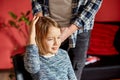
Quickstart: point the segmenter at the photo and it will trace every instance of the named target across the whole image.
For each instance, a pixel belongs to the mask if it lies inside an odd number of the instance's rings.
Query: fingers
[[[39,18],[38,16],[34,16],[33,19],[33,23],[36,23]]]
[[[34,20],[38,19],[39,17],[38,16],[34,16],[33,19]]]
[[[39,18],[40,17],[34,16],[30,25],[30,30],[31,32],[35,30],[35,25],[37,21]]]

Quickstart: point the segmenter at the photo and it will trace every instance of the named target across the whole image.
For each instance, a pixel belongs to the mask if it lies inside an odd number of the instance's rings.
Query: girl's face
[[[43,44],[46,50],[47,54],[51,53],[50,54],[52,53],[53,54],[57,52],[61,44],[61,40],[60,37],[61,33],[60,29],[55,27],[51,26],[49,29],[47,36],[44,41],[44,44]]]

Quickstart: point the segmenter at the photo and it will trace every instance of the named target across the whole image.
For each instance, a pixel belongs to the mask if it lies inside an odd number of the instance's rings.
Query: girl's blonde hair
[[[47,54],[46,53],[46,49],[44,45],[44,40],[47,36],[49,29],[51,26],[56,27],[60,29],[60,26],[57,24],[58,23],[49,17],[40,17],[36,23],[35,25],[36,33],[36,39],[35,37],[36,43],[39,49],[39,53],[43,55]]]

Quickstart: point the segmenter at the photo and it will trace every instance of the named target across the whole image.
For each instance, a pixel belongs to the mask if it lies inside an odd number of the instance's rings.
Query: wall
[[[20,16],[21,12],[25,13],[26,11],[31,10],[31,5],[30,0],[11,0],[13,1],[9,0],[1,0],[0,5],[1,6],[0,9],[0,69],[8,69],[12,68],[12,63],[11,56],[17,52],[15,51],[20,52],[18,51],[23,51],[23,49],[22,49],[26,44],[28,36],[28,26],[24,25],[25,24],[21,25],[21,31],[20,31],[17,29],[8,25],[8,20],[12,19],[11,18],[8,14],[9,11],[11,11],[15,13],[19,16]],[[6,26],[3,25],[6,24]],[[19,49],[21,50],[18,50]]]

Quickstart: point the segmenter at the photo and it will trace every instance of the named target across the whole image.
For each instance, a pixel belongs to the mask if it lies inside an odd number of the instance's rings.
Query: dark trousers
[[[85,65],[86,57],[86,53],[88,49],[90,36],[91,32],[91,29],[90,31],[81,33],[77,35],[77,39],[76,46],[75,48],[71,48],[68,52],[70,59],[72,63],[73,68],[75,72],[77,79],[80,80],[81,78],[82,71]],[[63,43],[61,46],[61,48],[67,50],[68,46],[68,40],[67,40],[64,42]]]

